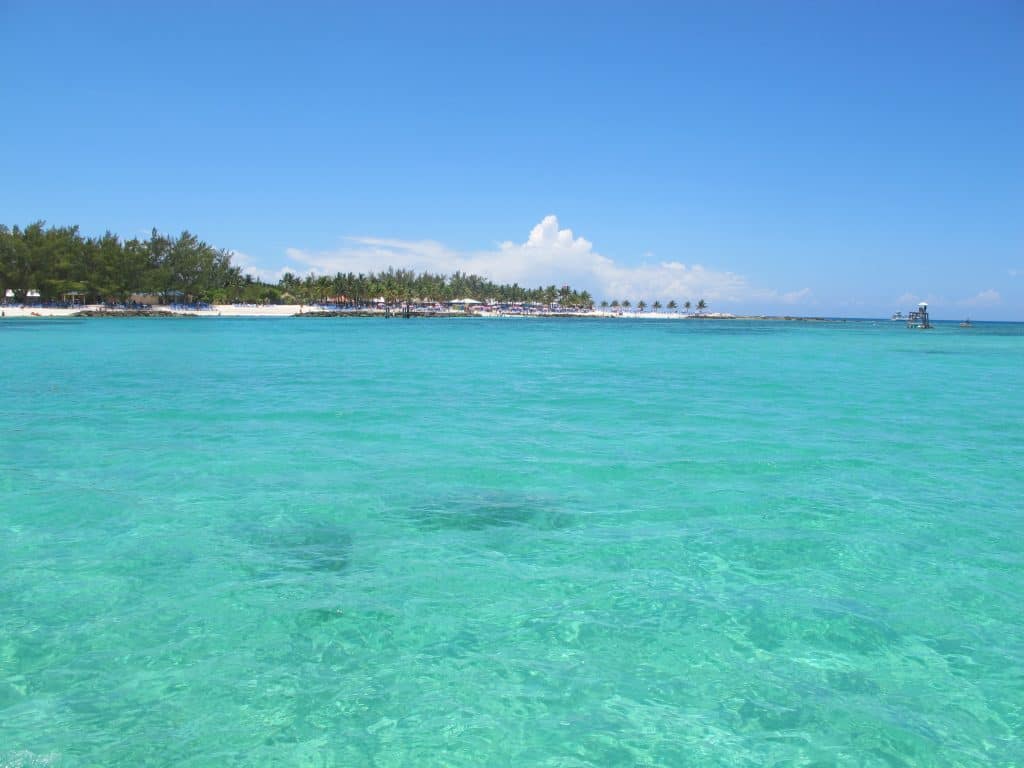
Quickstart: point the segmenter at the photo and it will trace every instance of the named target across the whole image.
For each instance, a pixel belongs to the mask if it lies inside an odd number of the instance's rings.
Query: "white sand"
[[[299,314],[315,313],[323,310],[307,305],[215,305],[208,309],[201,310],[174,308],[167,306],[154,306],[153,310],[167,313],[193,315],[200,317],[287,317]],[[72,308],[47,308],[27,306],[4,306],[0,308],[4,316],[10,318],[53,317],[69,317],[82,310],[103,311],[104,307],[95,304]],[[639,312],[634,310],[618,312],[607,310],[594,310],[590,312],[571,313],[578,316],[601,317],[628,319],[655,319],[678,320],[691,318],[694,316],[672,312]],[[522,317],[522,315],[480,312],[479,317]],[[735,316],[723,313],[705,313],[706,318],[731,318]],[[109,310],[113,315],[118,310]]]
[[[0,306],[0,311],[4,316],[9,318],[34,317],[66,317],[72,315],[82,308],[69,309],[47,308],[43,308],[27,306]]]
[[[175,314],[192,315],[199,317],[281,317],[310,312],[310,306],[290,305],[215,305],[210,308],[201,310],[180,308],[173,308],[169,306],[152,306],[153,311]],[[5,306],[0,308],[6,317],[18,318],[33,317],[68,317],[82,311],[108,311],[112,314],[116,314],[118,310],[110,310],[98,305],[86,305],[73,308],[54,308],[23,306]]]

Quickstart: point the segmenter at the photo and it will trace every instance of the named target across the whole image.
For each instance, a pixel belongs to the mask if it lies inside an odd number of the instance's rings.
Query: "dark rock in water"
[[[196,317],[196,315],[191,313],[174,313],[166,311],[156,310],[83,310],[73,314],[72,317],[102,317],[107,318],[144,317],[172,317],[176,318],[185,317]]]
[[[344,317],[367,317],[384,318],[389,316],[380,311],[366,310],[312,310],[294,314],[291,317],[327,318]],[[412,310],[407,313],[402,310],[392,310],[389,318],[447,318],[465,316],[464,313],[453,313],[424,310]]]
[[[336,572],[344,570],[349,566],[351,547],[351,538],[349,534],[342,532],[331,526],[315,526],[308,528],[300,528],[286,533],[278,545],[296,567]]]
[[[496,494],[484,494],[458,497],[416,507],[411,511],[422,527],[432,530],[448,529],[481,530],[494,527],[527,526],[544,530],[564,529],[570,527],[573,521],[571,515],[558,509],[552,502],[530,497],[512,497]]]
[[[281,570],[314,570],[330,572],[341,572],[349,566],[352,542],[351,535],[343,526],[327,521],[296,521],[290,523],[262,527],[252,536],[254,543],[267,552],[269,568]]]
[[[317,318],[340,317],[383,317],[382,313],[365,310],[342,311],[328,310],[320,311],[313,310],[293,314],[292,317]]]
[[[340,621],[346,619],[346,614],[341,608],[313,608],[301,612],[296,615],[295,623],[298,628],[304,630],[318,627]]]

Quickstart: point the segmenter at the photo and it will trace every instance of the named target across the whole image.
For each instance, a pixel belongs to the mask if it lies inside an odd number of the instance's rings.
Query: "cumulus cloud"
[[[297,248],[287,248],[287,255],[299,273],[370,272],[393,267],[449,273],[457,270],[481,275],[500,283],[517,283],[525,287],[567,283],[577,288],[589,290],[597,298],[640,299],[705,299],[711,302],[777,304],[794,304],[809,299],[809,288],[785,292],[751,285],[741,274],[707,268],[699,264],[688,265],[676,260],[625,265],[599,253],[590,241],[561,226],[556,216],[550,214],[533,228],[525,242],[506,241],[487,251],[459,252],[433,240],[410,241],[373,237],[350,237],[337,249],[313,252]]]
[[[237,251],[231,251],[232,265],[240,267],[243,274],[248,274],[261,281],[269,283],[274,283],[278,282],[287,269],[272,269],[259,266],[251,256],[243,252]]]
[[[960,306],[975,307],[989,307],[997,305],[1001,303],[1001,296],[995,289],[989,289],[980,292],[973,296],[958,302]]]

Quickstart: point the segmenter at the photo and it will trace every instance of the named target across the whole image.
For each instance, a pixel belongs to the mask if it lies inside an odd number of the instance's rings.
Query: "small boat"
[[[899,311],[898,311],[892,315],[891,318],[892,321],[902,321],[907,318]]]
[[[971,320],[970,322],[969,318],[959,323],[959,327],[964,328],[968,328],[972,327]]]

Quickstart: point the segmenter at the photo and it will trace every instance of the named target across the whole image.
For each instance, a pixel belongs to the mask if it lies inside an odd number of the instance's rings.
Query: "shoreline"
[[[284,317],[351,318],[386,317],[401,319],[407,317],[402,309],[386,310],[374,308],[344,309],[340,310],[292,304],[288,305],[214,305],[204,308],[155,305],[148,309],[121,309],[92,305],[73,307],[42,307],[27,305],[0,306],[4,318],[20,319],[37,318],[178,318],[183,317],[206,318],[279,318]],[[426,310],[411,310],[407,318],[448,319],[461,318],[511,319],[552,318],[638,320],[738,320],[832,322],[838,318],[790,316],[742,315],[714,312],[697,315],[677,312],[653,312],[596,310],[555,312],[547,311],[513,312],[500,311]]]

